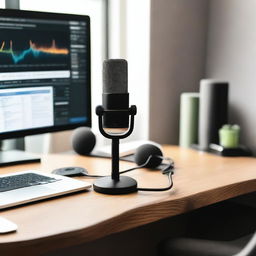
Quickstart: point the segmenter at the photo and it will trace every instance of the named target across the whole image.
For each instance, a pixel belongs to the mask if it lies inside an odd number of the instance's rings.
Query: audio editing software
[[[87,111],[85,99],[87,91],[86,83],[88,74],[86,65],[90,65],[86,56],[88,49],[87,41],[88,31],[88,24],[84,21],[73,21],[19,18],[5,17],[0,17],[0,132],[6,132],[18,130],[73,124],[86,121]]]

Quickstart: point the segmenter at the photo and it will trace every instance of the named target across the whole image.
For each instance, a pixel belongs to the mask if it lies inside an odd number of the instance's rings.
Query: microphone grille
[[[113,93],[111,94],[127,93],[128,91],[128,85],[127,87],[128,81],[128,74],[127,61],[124,59],[108,59],[110,60],[105,60],[103,63],[103,93]]]

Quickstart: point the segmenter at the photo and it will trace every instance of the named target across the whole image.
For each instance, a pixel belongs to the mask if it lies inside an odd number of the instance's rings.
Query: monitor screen
[[[34,134],[71,129],[81,126],[91,126],[90,71],[90,21],[88,16],[49,13],[2,9],[0,12],[0,139],[20,137]]]

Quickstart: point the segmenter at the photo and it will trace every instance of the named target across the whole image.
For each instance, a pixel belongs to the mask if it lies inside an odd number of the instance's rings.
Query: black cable
[[[167,158],[160,156],[156,156],[150,155],[145,163],[141,165],[125,170],[118,172],[121,174],[132,171],[138,169],[146,167],[153,157],[157,157],[162,159],[163,160],[167,160],[171,162],[168,165],[162,169],[162,174],[167,174],[168,176],[169,186],[162,188],[137,188],[137,191],[148,191],[159,192],[168,190],[172,188],[173,187],[173,183],[172,176],[174,173],[173,171],[174,167],[174,162],[171,158]],[[97,178],[104,177],[106,176],[98,175],[94,175],[84,174],[86,173],[82,174],[87,177],[93,178]]]
[[[156,156],[150,155],[145,163],[139,166],[134,167],[120,172],[120,174],[126,173],[127,172],[132,171],[137,169],[146,167],[153,157],[157,157],[162,159],[163,160],[167,160],[171,162],[166,166],[166,167],[162,169],[162,174],[166,174],[168,175],[169,185],[168,187],[160,188],[137,188],[137,191],[156,191],[154,192],[161,191],[165,191],[170,189],[173,187],[173,183],[172,176],[174,173],[172,170],[174,167],[174,161],[170,158],[168,158],[160,156]]]
[[[173,183],[172,176],[174,174],[173,171],[170,171],[168,174],[169,185],[168,187],[160,188],[137,188],[138,191],[148,191],[159,192],[168,190],[172,188],[173,187]]]
[[[137,166],[134,167],[123,171],[118,172],[121,174],[131,171],[141,168],[142,168],[146,167],[148,163],[149,163],[153,156],[151,155],[150,155],[145,163],[141,165]]]
[[[162,188],[137,188],[138,191],[157,191],[155,192],[160,191],[158,192],[162,191],[165,191],[171,189],[173,185],[172,175],[174,174],[173,171],[165,172],[167,171],[163,172],[162,170],[162,174],[166,174],[168,175],[169,185],[168,187]],[[84,176],[92,178],[96,178],[105,177],[107,176],[95,175],[84,174]],[[134,170],[134,169],[143,168],[144,166],[143,164],[143,167],[136,167],[126,170],[121,173],[123,173]]]
[[[170,169],[173,169],[174,167],[174,161],[170,158],[160,156],[156,156],[150,155],[145,163],[141,165],[122,171],[118,172],[121,174],[131,171],[141,168],[142,168],[146,167],[151,160],[152,158],[157,157],[163,159],[161,160],[166,160],[171,162],[162,170],[163,174],[168,173]]]

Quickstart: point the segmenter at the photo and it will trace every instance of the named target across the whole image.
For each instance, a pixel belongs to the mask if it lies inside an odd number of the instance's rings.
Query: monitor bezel
[[[37,128],[26,129],[7,132],[0,132],[0,140],[7,139],[18,138],[26,136],[54,132],[70,130],[74,129],[78,127],[83,126],[91,127],[92,123],[91,116],[91,42],[91,38],[90,17],[87,15],[81,15],[61,13],[32,11],[22,10],[4,9],[0,9],[0,16],[3,17],[24,18],[41,19],[45,20],[49,19],[56,20],[66,20],[85,21],[88,25],[88,31],[87,42],[88,49],[86,57],[89,64],[86,71],[88,75],[86,83],[88,84],[87,93],[87,100],[86,98],[88,113],[88,117],[86,121],[74,124],[69,124],[57,126],[52,126]]]

